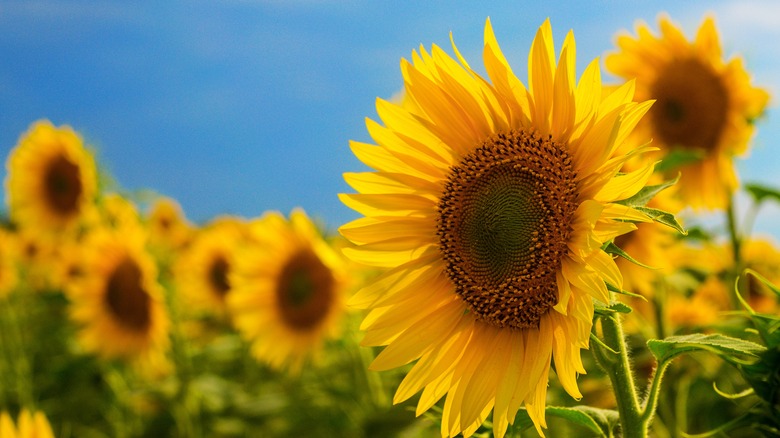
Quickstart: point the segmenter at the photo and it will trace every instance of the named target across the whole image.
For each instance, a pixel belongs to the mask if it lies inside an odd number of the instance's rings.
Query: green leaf
[[[754,389],[751,386],[738,393],[727,393],[723,391],[718,388],[716,382],[712,382],[713,390],[719,395],[723,397],[731,400],[735,400],[746,397],[755,393]]]
[[[780,202],[780,191],[772,188],[761,185],[757,183],[749,183],[744,185],[745,190],[751,195],[757,204],[759,204],[768,199]]]
[[[602,250],[608,254],[616,255],[621,257],[639,266],[650,269],[655,269],[636,260],[632,257],[626,252],[615,244],[614,241],[610,241],[602,246]]]
[[[762,352],[767,351],[764,346],[748,341],[719,334],[706,335],[698,333],[689,335],[674,336],[661,340],[651,340],[647,341],[648,348],[660,363],[670,360],[681,354],[697,351],[710,351],[731,362],[741,362],[741,358],[745,357],[756,360]]]
[[[646,186],[634,195],[628,198],[615,202],[619,204],[635,207],[643,207],[654,197],[660,192],[674,185],[678,182],[680,175],[678,175],[675,179],[669,180],[657,185]]]
[[[619,422],[619,416],[616,411],[596,408],[586,406],[566,407],[547,406],[545,410],[546,416],[562,418],[579,425],[603,437],[613,436],[612,432],[616,427]],[[519,410],[515,421],[515,425],[522,429],[533,427],[533,424],[525,409]]]
[[[705,156],[705,151],[694,149],[686,149],[678,148],[680,149],[675,149],[666,154],[662,161],[655,166],[655,172],[666,172],[680,167],[686,165],[695,163],[702,160]]]
[[[666,225],[674,229],[684,235],[688,233],[677,220],[675,216],[671,213],[658,209],[647,207],[635,206],[635,209],[646,214],[651,219],[656,222]]]

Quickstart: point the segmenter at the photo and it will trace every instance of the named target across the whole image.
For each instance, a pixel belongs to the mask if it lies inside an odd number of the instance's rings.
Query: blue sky
[[[766,119],[760,122],[751,157],[739,163],[741,178],[780,187],[779,118],[775,105],[780,88],[779,5],[770,0],[712,1],[489,2],[420,2],[299,0],[148,2],[113,2],[37,0],[1,0],[0,15],[0,153],[4,159],[31,122],[42,118],[75,127],[97,151],[100,165],[126,190],[150,189],[178,200],[189,219],[200,223],[223,213],[254,217],[269,209],[287,212],[298,205],[333,229],[358,216],[339,202],[336,193],[349,191],[340,174],[365,169],[349,151],[348,140],[370,141],[364,125],[365,117],[375,117],[375,97],[389,98],[401,89],[400,59],[421,45],[438,44],[450,52],[449,32],[474,67],[481,63],[482,33],[486,17],[490,16],[501,47],[524,82],[528,50],[537,27],[549,16],[558,44],[569,29],[575,30],[579,71],[592,59],[613,49],[616,32],[633,29],[636,19],[655,24],[658,14],[665,11],[691,35],[707,12],[715,15],[727,54],[741,53],[757,84],[768,88],[775,98]],[[763,210],[755,227],[780,235],[780,209],[773,205]]]

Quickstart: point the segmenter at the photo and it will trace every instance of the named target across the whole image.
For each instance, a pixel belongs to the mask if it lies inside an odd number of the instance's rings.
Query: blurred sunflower
[[[134,203],[118,193],[107,193],[100,198],[98,204],[100,215],[101,225],[109,228],[118,229],[125,229],[129,227],[141,228],[141,223],[139,213]]]
[[[164,292],[157,280],[157,269],[154,261],[145,248],[145,236],[135,228],[119,231],[99,230],[89,236],[83,255],[83,275],[66,290],[71,302],[70,316],[80,326],[79,339],[84,349],[107,359],[120,358],[136,363],[144,367],[153,367],[162,364],[161,356],[168,343],[168,318],[164,302]]]
[[[12,234],[8,231],[4,229],[0,229],[0,300],[7,295],[15,288],[18,282],[18,275],[17,271],[18,257],[16,253],[16,248],[15,241]]]
[[[73,229],[82,219],[89,215],[97,188],[97,180],[94,159],[84,146],[81,138],[68,126],[55,127],[49,121],[40,121],[33,124],[27,133],[23,135],[8,157],[6,185],[7,199],[11,220],[20,226],[35,229],[37,233],[59,233]]]
[[[754,130],[754,120],[764,112],[769,96],[765,90],[753,86],[740,58],[724,61],[716,26],[712,18],[706,18],[701,25],[694,41],[689,42],[680,30],[666,17],[662,16],[659,21],[661,36],[655,36],[643,22],[637,25],[637,37],[622,35],[616,40],[620,51],[606,57],[606,67],[617,76],[636,81],[636,96],[637,100],[656,99],[656,104],[635,132],[643,139],[652,137],[654,146],[659,147],[661,156],[682,151],[698,159],[673,170],[675,174],[681,172],[679,188],[683,201],[695,208],[717,209],[726,207],[730,196],[737,186],[737,178],[733,162],[734,157],[745,153]]]
[[[222,312],[226,308],[225,299],[231,288],[229,275],[235,264],[235,253],[245,241],[245,224],[236,218],[223,217],[213,221],[195,233],[191,244],[183,249],[175,264],[174,275],[177,290],[188,308],[191,306],[203,310]]]
[[[148,213],[146,220],[150,245],[154,247],[165,251],[176,250],[181,248],[189,242],[193,232],[193,227],[187,220],[180,206],[176,200],[166,197],[160,197],[153,202]]]
[[[377,100],[377,111],[385,126],[368,119],[367,127],[377,145],[351,142],[353,153],[376,172],[346,173],[344,178],[359,194],[341,194],[342,202],[365,216],[341,227],[340,232],[356,245],[343,251],[355,261],[388,270],[349,300],[352,306],[370,309],[361,327],[366,331],[364,346],[386,346],[370,367],[381,371],[417,361],[398,389],[393,402],[400,403],[422,390],[417,410],[418,416],[445,395],[441,435],[472,434],[493,410],[493,433],[501,438],[523,403],[540,434],[546,425],[544,411],[551,360],[566,392],[580,399],[576,376],[584,372],[579,350],[588,348],[595,299],[610,301],[605,281],[622,288],[622,278],[612,258],[600,249],[604,243],[635,228],[629,221],[646,221],[644,214],[615,203],[640,191],[654,170],[650,165],[624,175],[618,170],[637,150],[624,146],[624,140],[652,104],[633,102],[633,82],[604,94],[597,59],[589,64],[578,84],[575,80],[575,40],[571,32],[566,36],[557,65],[549,19],[537,31],[529,56],[529,89],[515,76],[500,49],[488,19],[485,29],[484,61],[490,82],[472,70],[453,44],[459,63],[435,45],[429,54],[423,47],[401,63],[405,86],[404,105]]]
[[[313,224],[302,210],[294,210],[287,221],[280,213],[272,212],[249,224],[249,232],[255,243],[245,248],[235,260],[235,266],[229,279],[233,289],[227,298],[229,311],[237,328],[252,344],[252,352],[257,359],[277,369],[286,369],[293,373],[298,372],[307,357],[317,356],[318,348],[325,339],[337,334],[344,309],[344,288],[347,282],[344,261],[323,239]]]
[[[56,242],[34,228],[26,227],[21,227],[13,230],[10,241],[17,258],[17,265],[20,281],[28,290],[41,291],[52,289],[52,280],[53,267],[57,262],[56,255],[58,245],[62,242]],[[62,235],[57,239],[62,241]]]
[[[0,437],[5,438],[54,438],[55,436],[48,420],[42,412],[38,412],[32,413],[24,408],[19,414],[16,426],[7,411],[3,411],[0,415]]]

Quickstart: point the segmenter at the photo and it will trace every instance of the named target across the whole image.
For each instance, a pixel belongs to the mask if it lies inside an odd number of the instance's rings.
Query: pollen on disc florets
[[[538,327],[540,318],[558,301],[557,276],[572,230],[571,225],[577,205],[577,187],[572,160],[564,144],[525,130],[512,130],[493,135],[452,167],[438,205],[437,233],[448,276],[454,285],[456,293],[465,301],[477,318],[498,327],[525,328]]]

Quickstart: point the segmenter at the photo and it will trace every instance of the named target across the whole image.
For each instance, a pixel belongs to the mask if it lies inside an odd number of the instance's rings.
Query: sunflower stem
[[[740,274],[742,267],[742,259],[741,255],[742,245],[742,236],[738,229],[736,218],[734,197],[732,195],[729,199],[726,213],[727,215],[728,228],[731,242],[733,257],[733,263],[732,270],[728,273],[731,278],[728,280],[733,280]],[[734,308],[740,308],[739,301],[733,288],[730,288],[730,297]],[[730,281],[726,284],[733,284],[733,281]]]
[[[25,337],[26,330],[25,323],[25,311],[30,304],[29,299],[32,294],[17,291],[13,291],[9,296],[2,300],[3,308],[2,320],[7,323],[2,326],[3,331],[2,344],[4,348],[10,373],[14,388],[11,392],[13,398],[14,392],[21,407],[34,408],[34,403],[32,377],[32,370],[30,362],[29,349],[25,347],[29,344]],[[27,302],[18,303],[22,299],[27,299]]]
[[[641,418],[648,426],[657,408],[659,391],[664,374],[666,370],[671,362],[670,360],[666,360],[658,364],[653,375],[649,391],[642,407]]]
[[[629,438],[638,437],[642,438],[647,437],[647,427],[649,420],[644,419],[638,398],[633,375],[628,355],[628,347],[624,335],[621,322],[617,315],[612,315],[601,319],[604,342],[613,350],[617,351],[619,355],[616,360],[600,361],[611,381],[614,393],[616,398],[622,431],[622,436]]]
[[[741,238],[736,221],[735,203],[732,196],[729,200],[727,210],[727,217],[729,233],[731,242],[734,262],[735,266],[739,266],[741,262]]]

